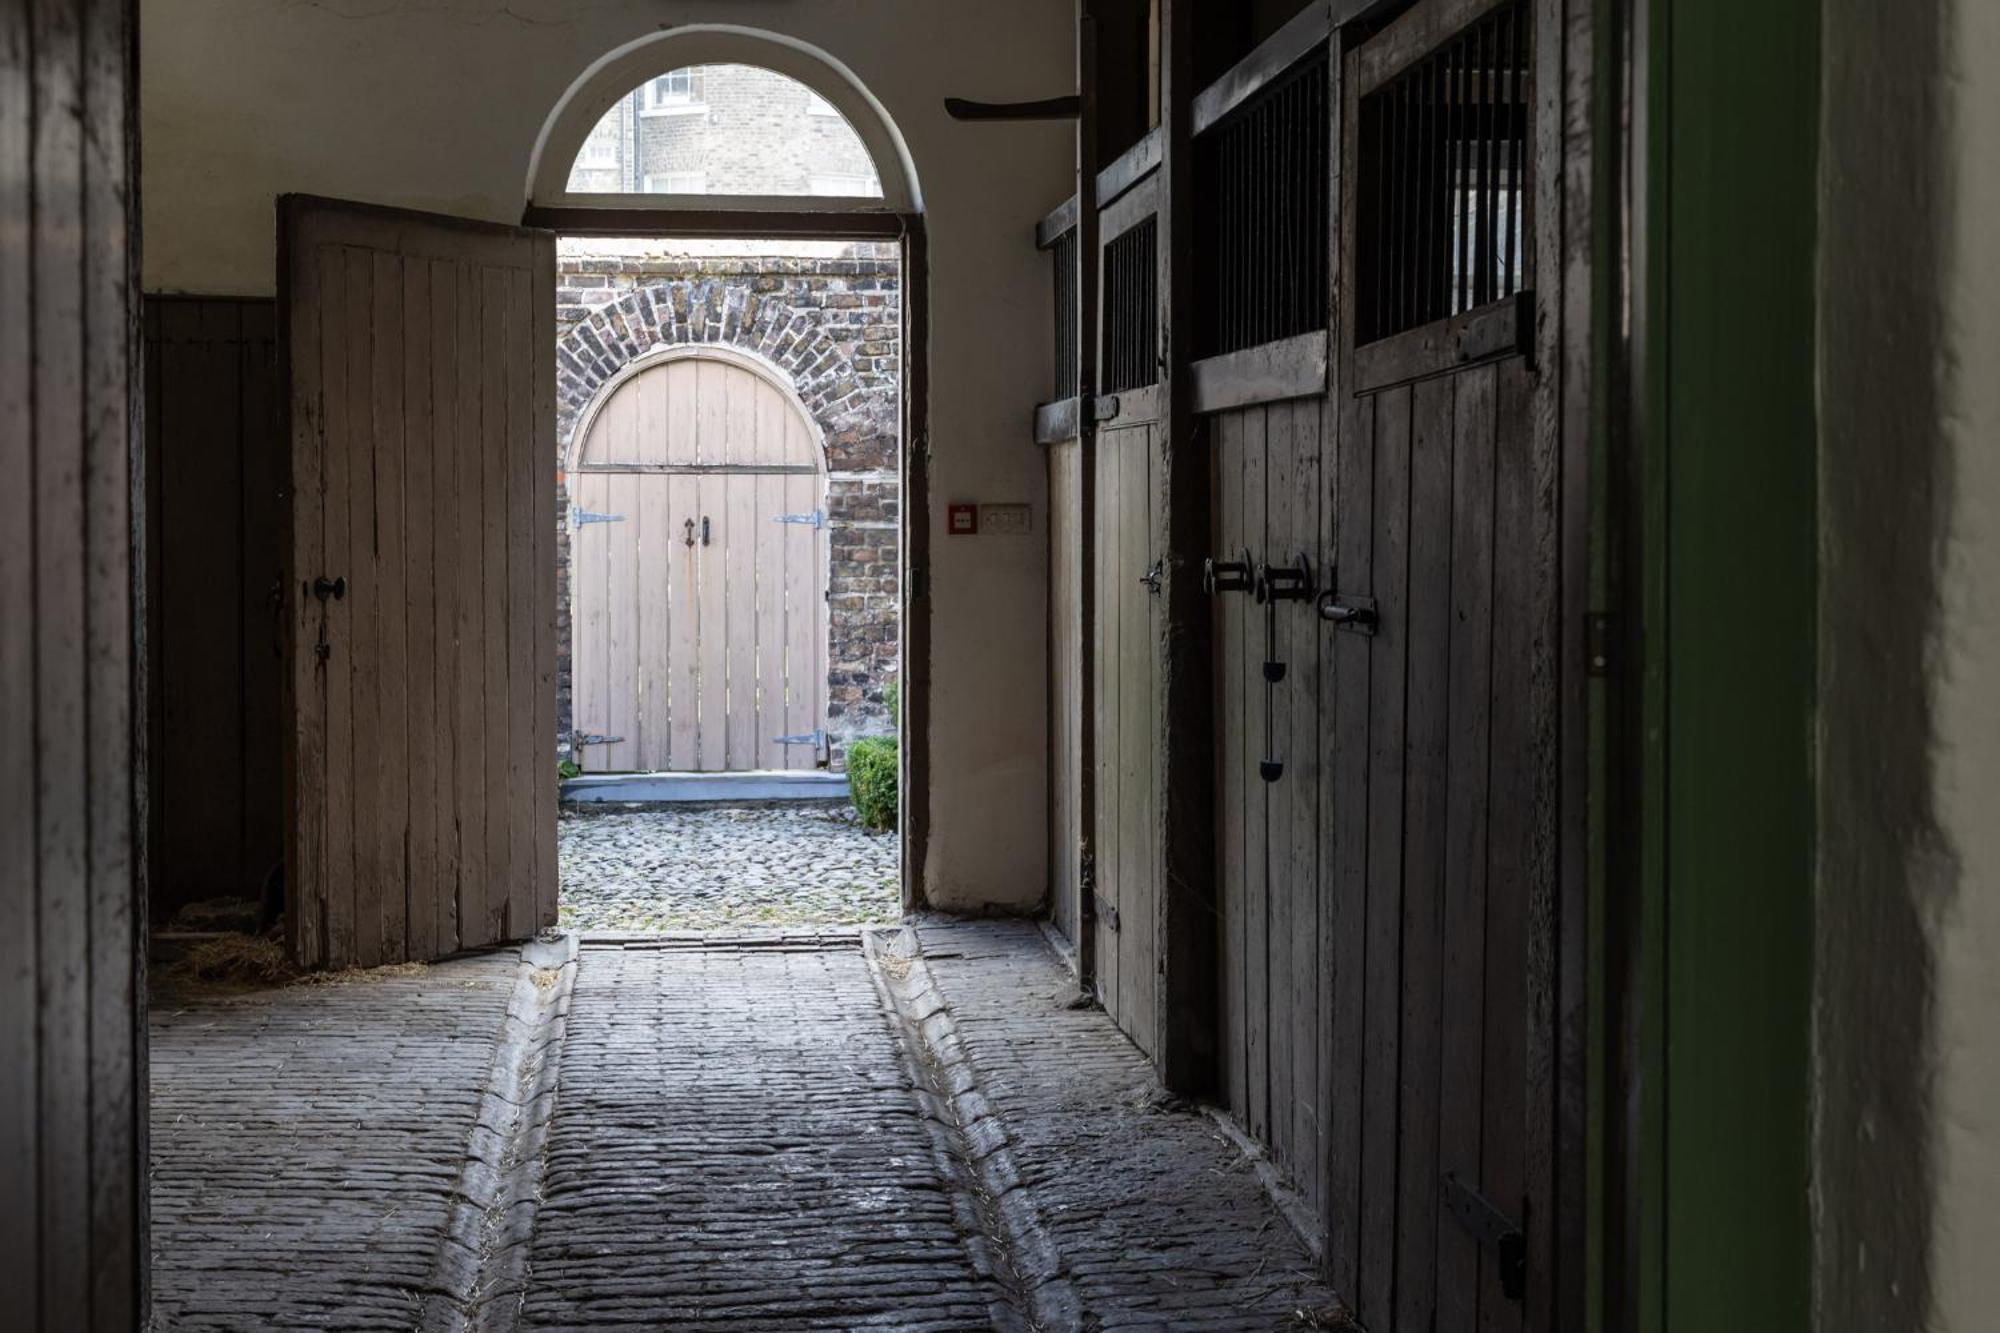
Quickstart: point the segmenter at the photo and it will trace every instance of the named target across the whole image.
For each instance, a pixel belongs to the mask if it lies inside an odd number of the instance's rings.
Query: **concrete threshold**
[[[621,773],[587,774],[562,781],[560,796],[566,802],[668,803],[809,800],[848,800],[849,790],[846,774],[823,770],[766,770],[722,773]]]

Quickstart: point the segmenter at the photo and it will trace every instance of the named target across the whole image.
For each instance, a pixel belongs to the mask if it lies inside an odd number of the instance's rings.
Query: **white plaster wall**
[[[1051,280],[1031,241],[1034,221],[1070,190],[1071,128],[1066,123],[961,125],[943,115],[944,95],[1000,100],[1053,96],[1074,82],[1070,0],[700,0],[142,0],[141,61],[145,283],[148,291],[260,294],[275,290],[273,196],[302,191],[504,221],[519,221],[530,155],[546,115],[577,75],[602,53],[657,29],[713,21],[786,33],[815,45],[849,67],[883,104],[906,140],[922,188],[930,240],[933,589],[932,838],[924,889],[935,906],[964,908],[1033,906],[1045,891],[1045,472],[1030,432],[1030,408],[1048,393]],[[1029,537],[944,537],[943,505],[960,500],[1031,501],[1036,529]]]
[[[1937,1192],[1932,1217],[1933,1329],[1967,1333],[2000,1327],[2000,7],[1988,0],[1953,0],[1945,26],[1942,82],[1948,220],[1942,252],[1942,435],[1949,486],[1943,550],[1942,629],[1935,646],[1936,810],[1958,867],[1957,890],[1935,918],[1936,1070],[1932,1133]]]

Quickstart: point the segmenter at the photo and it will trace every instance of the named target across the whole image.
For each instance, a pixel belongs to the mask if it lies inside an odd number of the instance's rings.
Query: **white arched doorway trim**
[[[728,364],[755,374],[778,391],[806,425],[812,443],[815,462],[822,475],[826,472],[825,438],[819,423],[798,393],[792,377],[779,365],[759,353],[725,344],[686,343],[661,346],[633,359],[607,379],[579,414],[563,455],[564,471],[573,471],[598,415],[624,385],[649,369],[678,360],[708,360]]]
[[[648,35],[616,48],[595,61],[574,80],[544,122],[531,157],[526,185],[530,205],[548,207],[713,209],[724,199],[728,208],[771,211],[799,209],[802,199],[792,196],[711,196],[572,194],[566,188],[571,167],[587,135],[615,103],[647,79],[683,67],[708,64],[741,64],[762,67],[797,80],[825,99],[844,116],[872,157],[882,189],[881,198],[813,197],[813,211],[910,213],[922,211],[921,194],[909,149],[885,109],[846,65],[816,46],[782,34],[734,25],[698,23]]]

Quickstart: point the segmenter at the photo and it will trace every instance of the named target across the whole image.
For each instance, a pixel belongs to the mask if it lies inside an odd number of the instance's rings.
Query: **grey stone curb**
[[[1011,1298],[1007,1308],[993,1312],[996,1329],[1079,1330],[1084,1324],[1079,1294],[1013,1160],[1010,1135],[981,1089],[978,1074],[958,1035],[955,1021],[922,955],[916,932],[906,927],[871,929],[864,936],[864,950],[886,1010],[899,1027],[899,1045],[912,1077],[976,1265]]]
[[[557,1093],[560,1056],[577,966],[578,944],[574,934],[524,944],[513,992],[497,1038],[478,1119],[471,1134],[452,1213],[436,1257],[417,1327],[428,1333],[508,1333],[519,1326],[536,1211],[540,1200],[547,1136]]]

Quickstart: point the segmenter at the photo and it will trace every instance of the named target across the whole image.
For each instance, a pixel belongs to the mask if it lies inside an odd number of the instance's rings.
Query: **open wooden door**
[[[281,329],[290,408],[285,754],[288,912],[291,946],[302,965],[335,967],[419,960],[527,936],[556,920],[554,634],[555,602],[554,242],[550,233],[294,195],[280,200]]]

